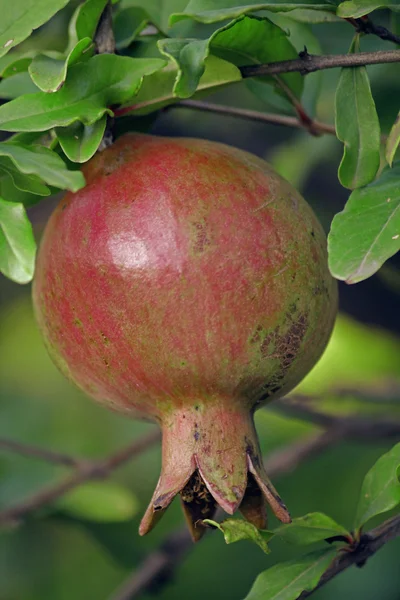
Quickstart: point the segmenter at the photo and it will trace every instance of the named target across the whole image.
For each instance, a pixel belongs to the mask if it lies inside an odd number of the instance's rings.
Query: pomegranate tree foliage
[[[70,163],[84,163],[96,152],[104,134],[107,116],[146,115],[185,98],[201,96],[242,79],[241,66],[295,59],[302,42],[311,52],[320,53],[319,43],[310,29],[311,24],[363,17],[378,8],[387,8],[395,14],[400,12],[398,2],[365,0],[305,0],[301,2],[250,2],[242,0],[113,0],[113,27],[118,55],[96,55],[95,32],[108,0],[87,0],[76,7],[69,28],[69,42],[64,52],[18,48],[19,44],[67,4],[67,0],[2,0],[2,31],[0,38],[0,98],[7,101],[0,108],[0,129],[11,134],[0,147],[0,270],[15,282],[30,282],[34,272],[35,242],[25,209],[57,189],[77,189],[85,183]],[[383,154],[380,127],[366,67],[343,68],[336,91],[335,116],[337,137],[345,146],[338,174],[341,184],[352,191],[344,210],[334,217],[329,238],[329,263],[333,276],[351,283],[361,281],[376,272],[384,262],[400,249],[400,165],[394,159],[400,139],[399,121],[394,123]],[[305,78],[298,72],[248,79],[244,83],[255,95],[279,112],[296,111],[302,101],[311,112],[316,104],[320,75]],[[351,53],[360,51],[360,36],[356,35],[350,48]],[[156,35],[140,35],[149,24],[157,29]],[[45,164],[53,163],[45,173]]]

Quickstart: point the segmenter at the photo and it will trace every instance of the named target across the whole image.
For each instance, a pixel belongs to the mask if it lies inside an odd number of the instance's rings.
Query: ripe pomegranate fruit
[[[327,343],[336,313],[337,289],[327,269],[326,242],[321,226],[303,198],[264,161],[245,152],[213,142],[191,139],[172,139],[129,133],[84,166],[87,186],[76,193],[67,193],[49,220],[39,251],[33,291],[35,310],[48,350],[61,371],[94,399],[131,416],[155,420],[162,427],[162,474],[140,527],[140,534],[148,533],[178,493],[194,540],[203,534],[202,518],[211,517],[218,504],[230,515],[238,508],[256,527],[266,527],[265,500],[282,522],[290,522],[289,513],[266,475],[253,422],[253,412],[265,402],[289,392],[314,365]]]

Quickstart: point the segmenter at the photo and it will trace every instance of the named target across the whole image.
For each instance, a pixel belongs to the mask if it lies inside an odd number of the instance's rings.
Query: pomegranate
[[[252,413],[265,402],[288,393],[310,369],[324,350],[334,322],[337,303],[337,286],[328,272],[325,235],[312,210],[292,186],[274,172],[268,164],[249,153],[217,143],[193,139],[173,139],[128,133],[84,166],[87,186],[76,193],[67,193],[48,222],[38,256],[33,292],[36,316],[50,354],[63,373],[96,400],[135,418],[147,418],[158,422],[163,432],[161,477],[139,528],[142,535],[152,528],[178,493],[194,540],[200,539],[204,529],[201,520],[212,516],[218,504],[230,515],[237,509],[260,529],[266,526],[265,502],[282,522],[290,522],[289,513],[264,471]]]

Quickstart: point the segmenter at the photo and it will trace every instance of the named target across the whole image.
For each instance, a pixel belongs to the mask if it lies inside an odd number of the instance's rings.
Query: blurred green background
[[[154,532],[144,539],[137,535],[138,524],[159,476],[161,450],[156,446],[114,473],[109,488],[105,482],[99,491],[88,489],[86,498],[72,498],[64,505],[50,507],[23,525],[3,531],[0,537],[0,600],[106,600],[145,556],[160,544],[183,520],[177,500]],[[95,405],[59,374],[46,354],[33,318],[29,287],[20,287],[0,278],[0,436],[84,457],[101,458],[151,429],[152,425],[130,421]],[[400,381],[399,260],[393,257],[379,274],[356,286],[340,285],[341,315],[326,354],[298,390],[304,393],[326,395],[325,408],[339,413],[374,411],[380,415],[399,415],[400,406],[390,402],[370,403],[365,407],[348,398],[332,401],[332,388],[360,386],[370,390]],[[273,163],[278,170],[303,192],[328,231],[332,215],[342,208],[348,194],[338,183],[336,174],[341,154],[340,143],[333,137],[310,138],[302,132],[174,107],[156,117],[150,131],[160,135],[197,136],[221,141],[252,151]],[[245,596],[259,572],[302,551],[276,541],[268,557],[248,542],[226,546],[221,536],[213,532],[191,550],[166,583],[142,598],[239,600]],[[384,440],[361,443],[343,442],[274,481],[295,517],[313,511],[325,512],[351,529],[362,478],[378,457],[394,443]],[[351,568],[314,595],[316,600],[400,600],[400,539],[385,546],[363,569]],[[0,455],[0,507],[10,506],[65,475],[68,469],[4,452]],[[256,420],[264,453],[271,452],[307,435],[314,428],[304,422],[283,417],[269,408],[258,412]],[[397,64],[368,67],[380,119],[387,131],[399,109],[400,81]],[[331,23],[312,27],[324,53],[346,52],[353,34],[350,25]],[[32,36],[27,45],[64,49],[66,42],[66,28],[72,5]],[[321,87],[317,111],[319,119],[333,122],[334,90],[340,71],[332,69],[314,77],[313,87]],[[238,84],[209,98],[213,101],[267,111],[271,108],[251,94],[244,84]],[[30,211],[38,238],[56,201],[50,198]],[[383,49],[386,45],[372,36],[361,41],[363,50]],[[307,41],[299,32],[294,40],[300,51]],[[378,12],[375,21],[387,25],[387,14]],[[121,128],[137,126],[128,118]]]

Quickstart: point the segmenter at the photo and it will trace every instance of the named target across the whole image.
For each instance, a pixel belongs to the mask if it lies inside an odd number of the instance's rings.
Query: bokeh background
[[[51,506],[22,525],[3,530],[0,536],[0,600],[105,600],[163,539],[184,521],[177,500],[154,532],[144,539],[137,536],[138,523],[157,481],[160,467],[160,449],[158,445],[112,474],[109,492],[115,505],[106,512],[107,482],[100,493],[65,505]],[[29,286],[21,287],[0,277],[0,436],[89,458],[102,458],[152,428],[149,424],[129,421],[94,404],[61,376],[48,358],[33,318]],[[297,391],[324,397],[320,405],[340,415],[373,412],[380,416],[399,416],[400,404],[391,399],[373,401],[384,388],[400,386],[400,261],[394,257],[372,278],[355,286],[340,285],[340,317],[325,355]],[[302,132],[183,108],[170,108],[152,120],[150,132],[161,135],[201,137],[226,142],[266,158],[304,194],[328,231],[332,216],[342,208],[349,194],[337,182],[337,169],[341,155],[340,143],[332,136],[313,138]],[[276,541],[269,556],[247,542],[226,546],[221,535],[213,532],[191,550],[166,582],[140,598],[238,600],[245,596],[259,572],[304,551]],[[294,516],[321,510],[351,529],[362,478],[375,461],[394,441],[370,441],[337,444],[274,481]],[[388,544],[361,569],[351,568],[314,595],[316,600],[400,600],[400,539]],[[68,469],[4,452],[0,454],[0,506],[9,507],[65,475]],[[272,407],[258,411],[256,422],[264,453],[271,453],[316,430],[313,425],[281,415]],[[397,64],[368,67],[377,108],[385,133],[393,122],[399,109],[400,81]],[[67,41],[66,30],[73,3],[27,41],[26,46],[64,50]],[[324,53],[347,52],[353,29],[346,24],[329,23],[312,27]],[[314,89],[319,88],[318,119],[333,122],[334,91],[340,71],[333,70],[312,76]],[[211,101],[270,112],[271,107],[251,94],[243,83],[210,96]],[[38,240],[57,199],[50,198],[30,210]],[[333,388],[361,388],[369,391],[372,401],[365,405],[347,395],[335,399]],[[385,43],[371,37],[362,40],[363,50],[383,49]],[[138,122],[128,119],[118,125],[120,131],[138,126]],[[375,21],[387,25],[386,12],[378,12]],[[300,51],[307,40],[298,34],[294,41]],[[306,102],[314,103],[312,89]]]

